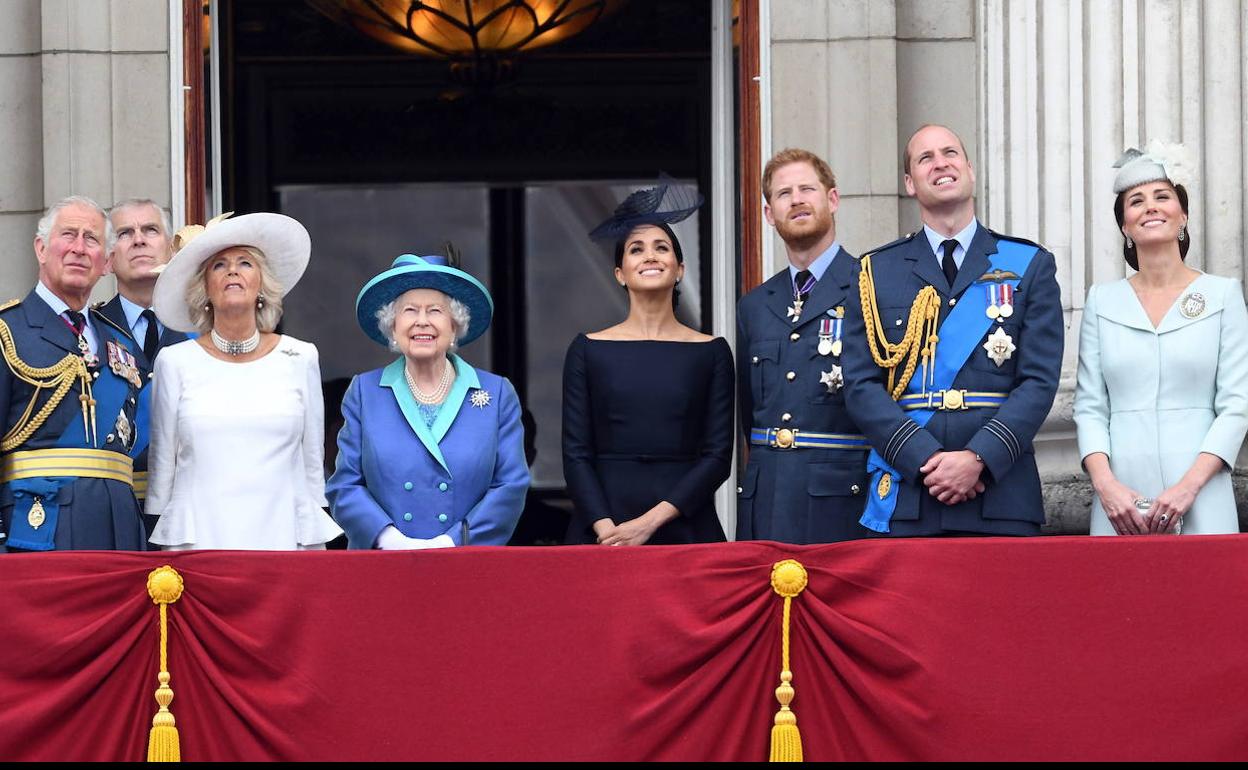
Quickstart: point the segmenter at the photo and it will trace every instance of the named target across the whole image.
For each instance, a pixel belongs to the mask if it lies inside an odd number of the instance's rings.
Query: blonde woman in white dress
[[[1152,143],[1145,152],[1130,149],[1119,162],[1115,186],[1115,216],[1124,236],[1124,258],[1137,272],[1130,277],[1092,287],[1086,300],[1080,338],[1078,378],[1074,412],[1080,453],[1095,490],[1090,529],[1092,535],[1237,533],[1239,529],[1231,473],[1248,426],[1248,319],[1240,280],[1206,274],[1184,264],[1192,238],[1188,222],[1188,194],[1182,183],[1183,148]]]
[[[157,361],[153,382],[148,513],[160,516],[150,541],[166,549],[322,549],[342,532],[325,511],[323,467],[323,403],[317,350],[314,345],[274,332],[281,315],[282,299],[304,273],[310,254],[310,237],[297,220],[261,212],[179,232],[180,248],[157,280],[153,297],[154,310],[165,327],[201,335],[166,349]]]

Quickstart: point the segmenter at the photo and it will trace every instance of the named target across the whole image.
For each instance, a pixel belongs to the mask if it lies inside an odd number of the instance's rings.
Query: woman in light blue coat
[[[1206,274],[1184,265],[1191,239],[1188,223],[1188,195],[1181,182],[1185,162],[1181,146],[1150,144],[1146,153],[1130,149],[1117,164],[1115,215],[1124,235],[1124,259],[1138,272],[1131,277],[1092,287],[1088,294],[1081,328],[1075,413],[1079,450],[1096,493],[1092,509],[1091,534],[1234,533],[1239,531],[1231,474],[1248,426],[1248,317],[1240,281]]]
[[[334,517],[347,533],[350,548],[411,549],[465,545],[502,545],[508,542],[522,510],[530,478],[524,454],[520,404],[511,383],[503,377],[473,367],[451,351],[479,337],[489,327],[494,303],[484,286],[469,274],[449,265],[445,258],[402,255],[388,269],[368,282],[356,298],[357,320],[368,337],[402,354],[390,366],[355,376],[344,398],[336,468],[325,489]]]

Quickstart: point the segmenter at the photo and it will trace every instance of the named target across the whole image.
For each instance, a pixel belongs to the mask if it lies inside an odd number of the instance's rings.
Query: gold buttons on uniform
[[[782,416],[782,421],[784,422],[788,422],[792,419],[792,415],[789,413],[784,413]]]
[[[754,356],[753,358],[752,356],[752,363],[756,365],[759,361],[759,360],[758,356]]]
[[[737,488],[737,493],[739,494],[743,493],[743,487],[739,486]]]
[[[851,486],[851,494],[856,495],[860,493],[860,489],[859,485],[855,484]]]
[[[790,381],[791,381],[795,380],[796,376],[797,376],[795,372],[791,371],[789,371],[786,375],[786,379]]]
[[[957,301],[956,298],[950,298],[948,303],[950,307],[951,307],[955,306]]]
[[[795,332],[790,335],[791,342],[792,341],[798,341],[800,337],[800,333]]]
[[[899,326],[903,323],[902,319],[899,318],[895,320],[895,325]]]

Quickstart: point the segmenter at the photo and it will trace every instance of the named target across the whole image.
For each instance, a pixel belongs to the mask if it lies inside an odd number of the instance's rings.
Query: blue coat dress
[[[952,287],[947,281],[923,230],[874,251],[872,263],[879,319],[891,344],[902,340],[915,296],[927,285],[935,287],[940,298],[942,324],[960,303],[971,303],[978,315],[987,307],[985,280],[1002,242],[1016,241],[1027,250],[1037,249],[1013,293],[1013,315],[995,319],[987,331],[1008,335],[1015,347],[1009,357],[997,363],[984,347],[990,334],[981,335],[950,387],[970,393],[1005,393],[999,405],[937,412],[923,428],[886,391],[886,371],[877,366],[868,348],[857,275],[845,326],[846,343],[844,355],[845,400],[853,416],[880,455],[901,474],[890,531],[893,536],[928,536],[952,533],[995,535],[1037,535],[1046,519],[1032,441],[1054,402],[1062,363],[1064,324],[1054,255],[1034,244],[994,232],[981,225],[977,228]],[[983,459],[985,493],[956,505],[945,505],[928,493],[919,469],[937,451],[973,450]],[[940,343],[948,351],[951,339]]]
[[[350,548],[371,549],[383,529],[391,524],[408,537],[430,539],[446,533],[456,545],[506,545],[521,514],[530,480],[524,453],[520,401],[507,379],[473,367],[455,355],[456,380],[433,426],[427,426],[407,385],[403,357],[384,368],[355,376],[341,405],[345,422],[339,434],[336,468],[325,488],[333,516],[347,533]]]

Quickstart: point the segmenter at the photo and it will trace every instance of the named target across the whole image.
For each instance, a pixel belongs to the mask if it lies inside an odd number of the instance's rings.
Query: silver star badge
[[[788,307],[787,310],[788,318],[795,322],[799,320],[802,310],[803,300],[799,299],[795,299],[792,306]]]
[[[843,386],[844,382],[843,378],[842,367],[838,365],[833,365],[831,371],[820,373],[820,383],[826,386],[829,393],[837,393]]]
[[[983,346],[989,358],[999,367],[1007,360],[1011,358],[1016,347],[1011,337],[1006,333],[1002,327],[997,327],[994,333],[988,337]]]
[[[475,389],[470,396],[470,402],[474,408],[483,408],[487,406],[491,403],[491,396],[489,392],[483,389]]]

